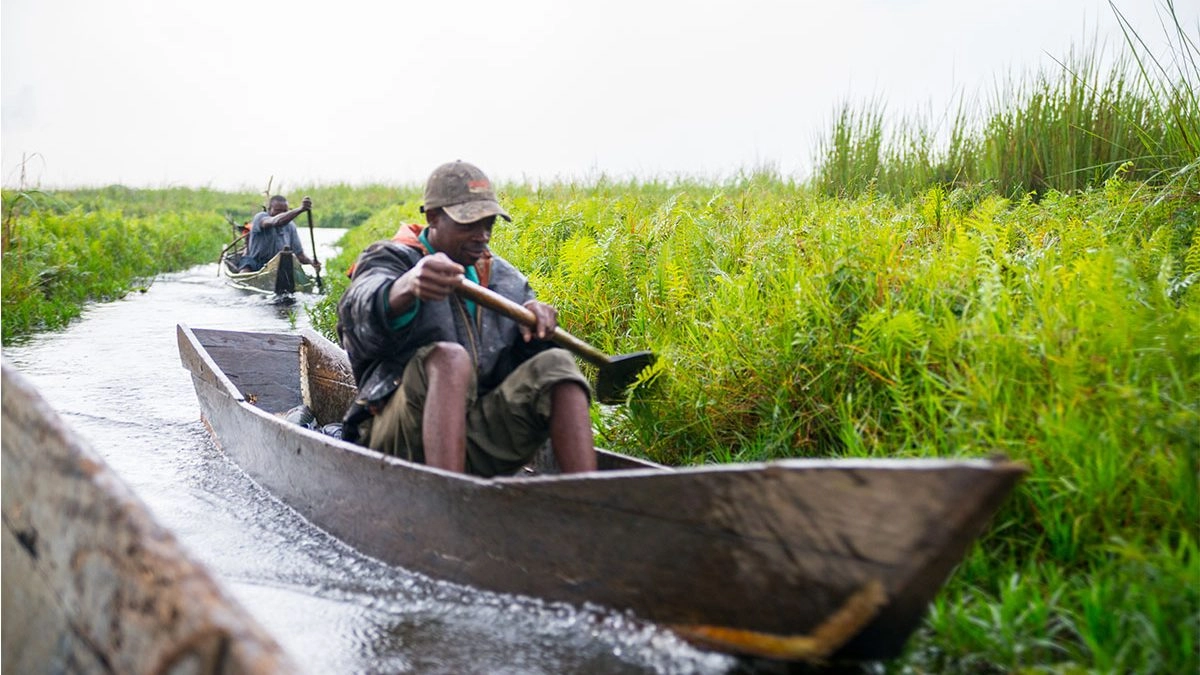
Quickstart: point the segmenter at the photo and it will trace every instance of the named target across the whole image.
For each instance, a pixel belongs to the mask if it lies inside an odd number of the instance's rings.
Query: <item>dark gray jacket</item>
[[[494,388],[519,365],[536,353],[553,346],[551,342],[535,340],[525,343],[515,321],[482,306],[476,307],[476,317],[472,321],[463,300],[457,294],[438,302],[420,301],[416,317],[403,328],[392,330],[387,315],[389,290],[396,279],[417,264],[424,252],[409,246],[389,241],[372,244],[360,256],[356,264],[352,283],[339,302],[337,331],[343,348],[347,350],[358,387],[358,403],[370,407],[381,406],[397,387],[405,367],[415,351],[424,345],[439,341],[457,342],[466,348],[475,363],[480,397]],[[488,286],[492,290],[520,304],[535,298],[526,278],[509,263],[498,256],[493,256]]]

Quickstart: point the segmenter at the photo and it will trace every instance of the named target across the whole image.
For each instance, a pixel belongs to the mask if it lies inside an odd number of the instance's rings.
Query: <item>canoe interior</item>
[[[191,330],[220,370],[246,401],[269,413],[282,414],[301,404],[307,405],[314,413],[318,426],[340,421],[357,394],[352,371],[345,352],[310,329],[298,334],[255,333],[197,328]],[[637,468],[666,469],[652,462],[597,449],[597,466],[600,471]],[[547,445],[522,475],[557,472],[552,452]]]

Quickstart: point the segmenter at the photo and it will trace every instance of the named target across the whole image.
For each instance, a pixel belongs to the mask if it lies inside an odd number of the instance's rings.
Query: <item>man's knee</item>
[[[590,402],[590,388],[584,382],[573,380],[561,380],[554,384],[551,392],[556,396],[558,396],[581,399],[585,406]]]
[[[425,357],[426,371],[458,375],[467,375],[473,371],[473,364],[470,356],[465,347],[457,343],[449,342],[439,342],[434,344]]]
[[[539,375],[561,376],[565,374],[574,375],[579,373],[578,367],[572,354],[564,349],[549,349],[538,353],[531,358],[529,362]],[[583,381],[580,375],[581,384]],[[586,384],[582,385],[586,388]]]

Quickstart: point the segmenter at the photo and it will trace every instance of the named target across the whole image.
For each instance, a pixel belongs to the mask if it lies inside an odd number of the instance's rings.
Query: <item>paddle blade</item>
[[[655,362],[655,355],[648,351],[643,351],[610,358],[606,364],[599,366],[595,391],[597,398],[601,403],[610,404],[617,404],[625,401],[628,389],[637,379],[640,373]]]
[[[295,286],[293,262],[292,254],[290,248],[287,248],[280,254],[274,291],[276,295],[290,294],[295,292]]]

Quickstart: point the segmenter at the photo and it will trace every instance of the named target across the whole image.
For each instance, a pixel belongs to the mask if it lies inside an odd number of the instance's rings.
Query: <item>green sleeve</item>
[[[412,308],[396,318],[390,320],[390,325],[393,330],[398,330],[408,325],[415,318],[420,306],[420,300],[416,299]]]

